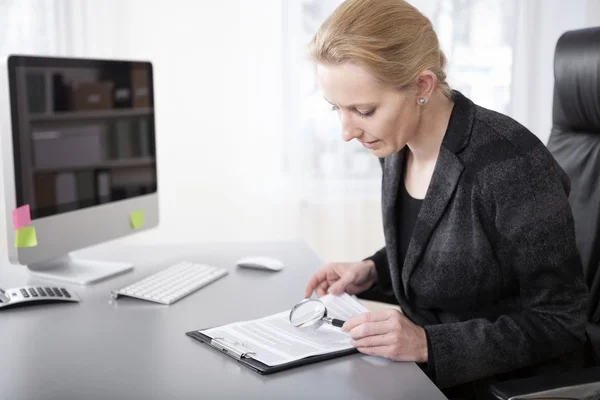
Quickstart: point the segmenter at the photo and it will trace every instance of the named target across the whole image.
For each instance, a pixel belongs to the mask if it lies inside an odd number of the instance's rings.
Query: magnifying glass
[[[342,327],[345,321],[333,318],[327,316],[327,310],[323,302],[317,299],[312,299],[308,298],[303,300],[294,306],[290,312],[289,319],[292,325],[293,325],[297,328],[311,328],[311,330],[316,330],[325,322],[337,327]]]

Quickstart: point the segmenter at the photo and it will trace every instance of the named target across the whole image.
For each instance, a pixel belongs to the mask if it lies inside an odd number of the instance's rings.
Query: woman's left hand
[[[344,323],[342,330],[351,334],[353,344],[361,353],[380,356],[396,361],[427,362],[428,358],[426,333],[423,328],[413,323],[397,310],[392,309],[364,313],[351,319]]]

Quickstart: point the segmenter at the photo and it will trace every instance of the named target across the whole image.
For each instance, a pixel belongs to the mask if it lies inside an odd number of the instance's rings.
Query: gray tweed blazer
[[[575,240],[573,217],[568,201],[569,179],[543,144],[528,130],[508,117],[478,106],[458,92],[453,91],[455,104],[429,187],[416,223],[403,266],[398,263],[396,208],[399,183],[403,176],[405,149],[382,160],[382,208],[386,246],[372,257],[378,271],[379,287],[392,290],[405,315],[426,330],[433,368],[432,376],[439,387],[447,387],[533,366],[580,350],[584,342],[588,293]]]

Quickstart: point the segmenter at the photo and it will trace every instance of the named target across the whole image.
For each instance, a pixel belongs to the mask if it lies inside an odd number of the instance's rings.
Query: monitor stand
[[[49,279],[71,284],[86,285],[94,283],[133,270],[133,264],[129,263],[112,262],[78,259],[73,259],[69,255],[44,262],[27,265],[33,276],[45,279]]]

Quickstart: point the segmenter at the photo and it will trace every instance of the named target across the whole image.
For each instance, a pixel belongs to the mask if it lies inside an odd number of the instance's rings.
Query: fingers
[[[328,282],[325,280],[326,281],[321,282],[316,289],[317,296],[320,297],[324,296],[327,294],[327,290],[329,286]]]
[[[398,311],[394,309],[389,309],[385,310],[380,310],[372,312],[366,312],[359,315],[348,320],[342,327],[342,331],[346,332],[350,332],[356,327],[362,324],[369,322],[373,322],[384,321],[390,319],[396,313],[398,313]]]
[[[354,284],[350,284],[346,286],[346,293],[350,294],[351,295],[360,293],[362,291],[360,291],[358,286]]]
[[[354,271],[348,270],[333,284],[329,288],[328,292],[334,295],[339,295],[345,292],[347,286],[354,282],[356,278],[356,274]]]
[[[309,298],[314,291],[320,297],[328,293],[335,295],[339,295],[345,292],[352,294],[360,293],[367,289],[373,283],[367,279],[365,282],[364,273],[364,265],[360,263],[329,263],[312,275],[309,280],[305,288],[304,298]],[[356,283],[357,279],[362,283]]]
[[[363,284],[354,284],[354,283],[347,286],[346,287],[346,293],[353,295],[354,294],[359,294],[363,292],[368,289],[372,284],[371,282],[367,282]]]
[[[364,337],[357,340],[352,340],[351,343],[354,347],[359,348],[373,347],[384,346],[388,346],[394,344],[397,340],[397,335],[393,333],[387,333]]]
[[[381,345],[383,346],[363,347],[356,347],[358,351],[364,354],[384,357],[388,358],[388,356],[387,356],[390,352],[389,346],[385,345]]]
[[[388,319],[383,321],[367,322],[359,325],[355,327],[349,331],[350,336],[355,340],[359,340],[365,338],[374,336],[378,336],[387,334],[393,330],[393,326]]]
[[[366,313],[347,321],[348,326],[344,325],[343,329],[346,330],[358,321],[358,325],[349,330],[352,339],[351,344],[361,353],[383,357],[398,361],[405,361],[426,362],[428,359],[426,335],[423,328],[417,326],[396,310],[384,310],[380,312]],[[373,321],[380,318],[388,318],[384,320]]]
[[[305,298],[309,298],[312,294],[315,289],[324,281],[326,281],[326,272],[324,268],[322,268],[312,275],[307,284],[304,295]]]

